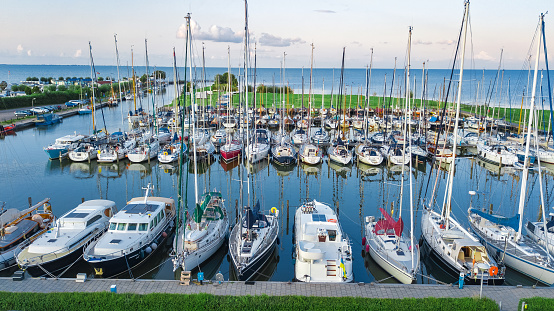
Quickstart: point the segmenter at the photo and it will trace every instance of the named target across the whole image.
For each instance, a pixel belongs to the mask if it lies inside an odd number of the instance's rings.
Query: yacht
[[[173,260],[174,268],[175,272],[180,266],[183,271],[191,271],[198,267],[205,261],[211,257],[223,244],[227,238],[229,231],[229,220],[222,196],[220,192],[213,191],[204,194],[196,205],[192,215],[189,214],[185,222],[184,228],[179,228],[176,238],[175,249],[176,255]]]
[[[91,161],[97,158],[98,150],[97,146],[91,143],[81,143],[78,147],[70,151],[69,150],[68,156],[72,161],[77,162]]]
[[[42,235],[28,246],[18,250],[16,257],[17,262],[20,267],[34,277],[46,275],[50,277],[57,277],[64,274],[67,269],[80,259],[83,252],[83,248],[98,239],[107,228],[109,221],[113,214],[117,211],[115,202],[107,200],[90,200],[82,203],[58,219],[52,229]]]
[[[299,151],[299,155],[301,162],[306,163],[304,164],[315,165],[320,164],[322,161],[322,156],[323,150],[318,147],[318,146],[311,144],[304,144],[300,147]]]
[[[229,240],[229,250],[232,266],[239,280],[244,281],[248,281],[256,277],[258,273],[269,259],[278,241],[279,227],[279,212],[274,206],[269,214],[263,214],[260,210],[260,204],[258,201],[253,209],[249,207],[245,207],[238,223],[233,228]]]
[[[306,203],[297,209],[295,216],[294,233],[295,231],[295,254],[296,258],[295,267],[295,279],[304,282],[352,282],[353,280],[351,248],[348,237],[342,230],[335,213],[330,207],[314,200]]]
[[[330,160],[342,165],[347,165],[351,164],[353,156],[352,151],[348,149],[348,148],[340,138],[335,145],[328,148],[328,155]]]
[[[48,146],[43,149],[48,155],[50,159],[58,159],[66,157],[69,152],[70,151],[78,147],[79,143],[85,140],[87,138],[83,135],[79,135],[76,134],[72,135],[67,135],[59,138],[55,140],[55,143]]]
[[[376,148],[366,144],[359,144],[355,149],[356,154],[360,162],[366,164],[375,166],[379,165],[383,162],[384,158],[380,151]]]
[[[158,247],[165,243],[168,237],[172,233],[176,214],[174,200],[170,198],[158,197],[149,197],[148,192],[153,189],[148,184],[145,197],[139,197],[131,199],[124,208],[111,218],[108,230],[98,239],[87,246],[82,256],[94,269],[96,275],[106,277],[117,275],[130,270],[141,264],[153,255]]]

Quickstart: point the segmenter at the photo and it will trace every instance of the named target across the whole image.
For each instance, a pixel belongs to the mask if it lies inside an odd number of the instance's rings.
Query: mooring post
[[[238,199],[235,199],[235,223],[237,223],[238,219]]]
[[[29,207],[33,206],[32,205],[32,199],[33,198],[29,197],[28,198]]]
[[[339,201],[337,201],[336,204],[336,208],[337,218],[339,215]]]

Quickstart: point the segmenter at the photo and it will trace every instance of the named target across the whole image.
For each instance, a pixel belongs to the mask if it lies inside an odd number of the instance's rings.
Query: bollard
[[[86,202],[85,201],[85,198],[83,196],[81,199],[82,203]]]
[[[203,285],[204,275],[204,273],[202,272],[198,272],[197,276],[198,280],[200,283],[200,285]]]
[[[28,198],[29,207],[32,207],[32,199],[33,198],[29,197]]]
[[[112,293],[117,293],[117,285],[111,285],[110,290]]]
[[[464,273],[460,273],[459,280],[459,289],[463,289],[464,283]]]

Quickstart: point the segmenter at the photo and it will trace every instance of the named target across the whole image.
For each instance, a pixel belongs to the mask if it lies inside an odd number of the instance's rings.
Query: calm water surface
[[[239,195],[240,183],[239,171],[251,173],[251,200],[259,200],[266,211],[273,207],[280,208],[281,221],[280,244],[277,248],[268,267],[262,271],[260,278],[276,281],[290,281],[294,277],[293,248],[293,222],[295,209],[309,197],[338,208],[340,223],[351,239],[354,253],[354,273],[356,282],[370,282],[376,280],[394,281],[367,256],[362,257],[363,218],[368,215],[378,216],[378,207],[394,208],[394,215],[401,213],[405,220],[405,233],[409,234],[409,194],[408,175],[404,175],[404,208],[398,209],[402,173],[400,167],[354,165],[346,167],[325,163],[314,167],[302,165],[285,168],[263,161],[252,166],[239,163],[223,164],[218,161],[199,168],[198,183],[200,192],[211,190],[221,191],[232,220],[236,217],[235,208]],[[46,128],[31,128],[0,139],[0,200],[7,202],[7,207],[24,208],[28,203],[29,196],[35,203],[46,197],[50,198],[54,213],[59,216],[78,205],[82,199],[107,199],[115,201],[120,209],[131,198],[144,195],[144,189],[150,182],[154,187],[154,195],[177,198],[178,171],[176,166],[161,166],[155,159],[151,163],[135,164],[123,161],[118,164],[74,163],[68,160],[50,161],[42,149],[57,138],[74,132],[90,134],[92,127],[91,115],[68,117],[60,124]],[[457,163],[454,181],[452,208],[454,216],[465,226],[469,227],[466,216],[470,200],[469,189],[483,193],[472,200],[475,207],[486,208],[507,216],[515,214],[519,197],[521,172],[508,168],[500,169],[471,158],[460,158]],[[415,235],[419,239],[421,232],[419,227],[423,201],[428,202],[435,188],[437,208],[442,205],[447,174],[443,169],[438,172],[427,163],[412,168],[415,220]],[[134,277],[164,279],[175,279],[167,247],[146,264],[132,273]],[[102,128],[104,117],[108,131],[129,130],[127,120],[122,121],[130,103],[123,103],[119,108],[105,108],[96,114]],[[530,173],[524,220],[535,220],[539,215],[539,182],[537,173]],[[201,267],[207,280],[220,270],[226,279],[231,278],[226,248],[222,248],[208,263]],[[426,254],[422,253],[421,274],[417,283],[433,283],[436,278],[447,281],[433,262],[428,262]],[[548,171],[542,176],[548,214],[552,204],[553,178]],[[507,284],[535,284],[513,271],[507,270]],[[186,206],[194,206],[194,175],[189,173],[184,176],[185,184],[188,177],[188,200]],[[93,273],[85,263],[74,266],[69,274],[84,272]],[[168,102],[173,96],[169,87],[167,93],[157,97],[156,102]],[[194,172],[191,165],[187,171]]]

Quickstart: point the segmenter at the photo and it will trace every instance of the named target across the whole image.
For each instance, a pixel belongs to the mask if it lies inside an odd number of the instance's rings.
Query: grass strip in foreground
[[[550,298],[534,297],[532,298],[525,298],[521,299],[518,306],[518,310],[522,310],[521,306],[524,301],[527,305],[526,311],[537,310],[545,311],[550,310],[554,310],[554,299]]]
[[[390,299],[343,297],[266,296],[219,296],[208,294],[194,294],[190,295],[174,294],[161,294],[157,293],[144,295],[134,294],[114,294],[109,292],[87,293],[20,293],[0,292],[0,310],[83,310],[90,311],[99,310],[103,311],[128,310],[161,310],[165,311],[176,310],[265,310],[385,310],[390,311],[413,310],[498,310],[496,303],[489,299],[465,298],[420,298]]]

